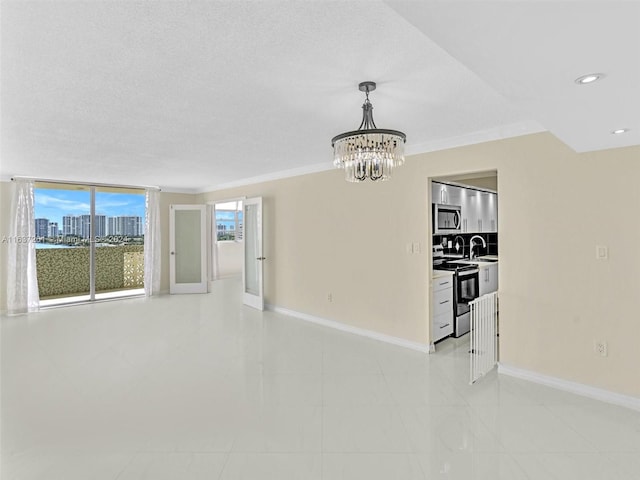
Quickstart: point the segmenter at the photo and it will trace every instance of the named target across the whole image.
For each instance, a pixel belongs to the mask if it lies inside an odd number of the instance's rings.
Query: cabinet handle
[[[440,305],[444,304],[449,303],[449,300],[446,300],[438,303],[440,303]]]
[[[450,323],[446,323],[448,324],[445,324],[439,327],[441,329],[445,328],[450,325]]]
[[[450,283],[447,279],[447,281],[442,282],[438,284],[439,286],[448,285]]]

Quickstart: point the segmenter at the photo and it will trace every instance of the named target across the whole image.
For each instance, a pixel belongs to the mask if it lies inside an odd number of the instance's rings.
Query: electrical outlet
[[[595,353],[603,357],[606,357],[608,352],[607,349],[607,343],[604,341],[595,341],[594,344],[594,349]]]
[[[327,296],[328,303],[329,302],[331,303],[333,300],[332,292],[331,294],[330,292]]]
[[[606,246],[596,246],[596,259],[599,260],[608,260],[608,247]]]
[[[406,253],[411,254],[413,253],[413,244],[411,243],[407,243],[406,246]]]

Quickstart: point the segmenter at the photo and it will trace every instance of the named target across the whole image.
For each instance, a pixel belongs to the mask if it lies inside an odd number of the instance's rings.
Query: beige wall
[[[549,134],[544,133],[410,157],[389,183],[347,184],[337,170],[200,195],[200,202],[242,196],[263,196],[265,201],[266,299],[268,303],[417,342],[428,343],[429,289],[429,178],[480,171],[498,170],[499,194],[501,333],[501,361],[513,366],[630,395],[640,397],[640,381],[635,366],[640,364],[640,353],[635,340],[640,337],[640,324],[635,317],[635,298],[640,279],[640,223],[636,221],[640,194],[634,183],[640,175],[640,148],[635,147],[578,155]],[[603,358],[594,354],[593,340],[607,341],[610,355]],[[609,246],[609,261],[595,259],[595,245]],[[408,254],[406,243],[421,242],[421,254]],[[332,293],[333,303],[326,299]]]
[[[267,303],[421,343],[429,343],[429,294],[429,178],[497,169],[499,186],[500,324],[501,362],[514,366],[640,398],[640,378],[638,374],[640,326],[635,314],[637,291],[640,280],[640,223],[636,221],[640,192],[635,184],[640,175],[640,146],[578,155],[549,134],[544,133],[410,157],[389,183],[347,184],[339,171],[330,171],[194,196],[162,193],[163,261],[162,290],[168,290],[168,204],[198,203],[244,196],[263,196],[265,221],[265,290]],[[601,358],[594,353],[593,340],[607,341],[610,355]],[[609,246],[609,261],[595,260],[595,245]],[[419,242],[423,250],[418,254],[407,254],[406,244]],[[0,187],[4,228],[6,185]],[[334,302],[326,300],[330,292]]]
[[[428,323],[425,319],[426,299],[427,254],[406,255],[405,242],[426,242],[425,221],[419,221],[425,210],[426,194],[426,178],[422,184],[410,185],[413,195],[406,191],[407,184],[403,181],[378,184],[349,184],[344,181],[342,171],[331,171],[205,194],[200,197],[201,202],[246,196],[262,196],[264,205],[265,301],[270,304],[407,339],[426,343],[428,336]],[[333,298],[332,303],[327,300],[329,292]]]

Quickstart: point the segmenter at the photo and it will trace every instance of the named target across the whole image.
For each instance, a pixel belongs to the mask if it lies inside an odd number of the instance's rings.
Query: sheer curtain
[[[144,243],[144,287],[146,296],[157,295],[160,291],[161,268],[160,209],[160,191],[156,189],[146,189],[146,196],[145,230]]]
[[[13,200],[12,204],[9,230],[10,242],[8,246],[7,267],[7,309],[10,314],[17,314],[37,311],[39,307],[39,297],[36,265],[34,203],[34,181],[25,179],[15,179]]]
[[[214,231],[214,235],[211,244],[211,256],[212,254],[211,263],[210,276],[210,280],[214,281],[220,279],[219,268],[219,246],[216,233]]]
[[[207,213],[210,225],[209,231],[211,236],[209,243],[210,247],[209,278],[210,281],[214,281],[219,279],[219,246],[217,238],[217,229],[216,218],[215,205],[208,205]]]

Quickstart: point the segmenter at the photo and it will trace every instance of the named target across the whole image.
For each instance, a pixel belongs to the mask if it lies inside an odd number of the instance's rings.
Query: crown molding
[[[285,170],[247,178],[197,189],[197,193],[206,193],[233,188],[288,178],[327,171],[334,169],[331,161]]]
[[[535,121],[526,121],[497,127],[486,130],[474,132],[467,134],[433,141],[407,145],[405,151],[406,155],[416,155],[436,151],[451,149],[459,147],[477,144],[543,132],[548,131]]]

